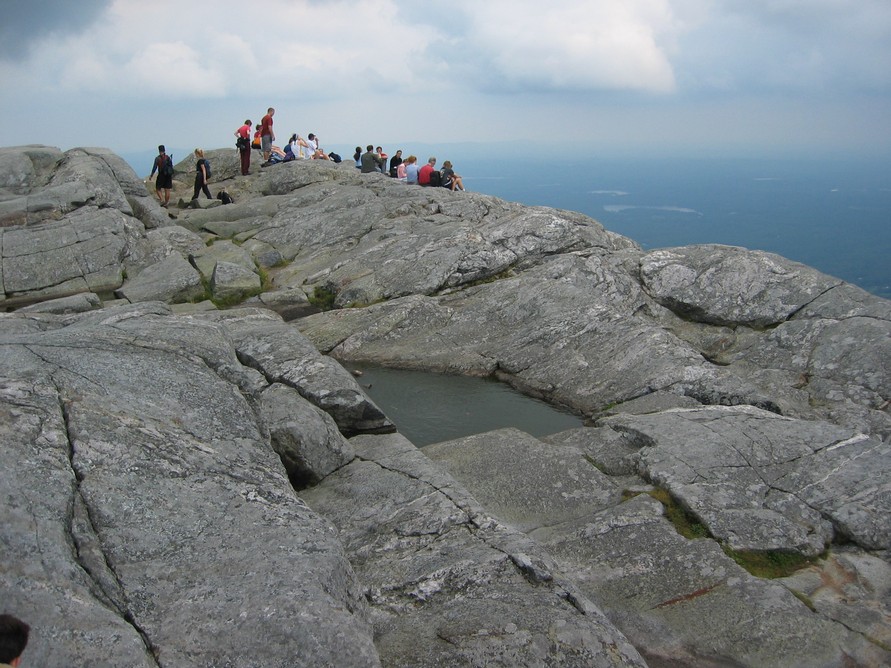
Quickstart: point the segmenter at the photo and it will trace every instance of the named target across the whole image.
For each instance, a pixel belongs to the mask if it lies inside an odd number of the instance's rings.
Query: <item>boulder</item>
[[[239,359],[245,364],[261,372],[269,381],[295,387],[303,397],[330,415],[344,435],[350,436],[361,433],[384,433],[394,431],[394,425],[366,395],[350,373],[332,359],[321,355],[299,331],[268,311],[242,309],[206,316],[215,321],[224,321],[238,353]]]
[[[98,209],[94,207],[81,207],[57,221],[40,223],[28,226],[0,228],[0,243],[3,249],[2,264],[4,299],[3,304],[12,305],[62,297],[82,292],[109,293],[121,286],[123,279],[123,261],[129,247],[145,232],[140,223],[113,209]]]
[[[261,279],[257,273],[244,265],[223,261],[216,261],[210,280],[210,290],[215,300],[225,303],[238,303],[251,296],[258,294],[262,289]]]
[[[640,274],[644,289],[660,303],[685,318],[714,325],[743,325],[759,329],[783,323],[808,303],[841,282],[802,264],[793,262],[774,254],[721,245],[696,245],[681,248],[656,250],[642,257],[640,263]]]
[[[102,307],[101,299],[94,293],[80,293],[69,297],[65,297],[38,303],[18,309],[19,312],[26,313],[50,313],[61,314],[78,313]]]
[[[270,433],[272,447],[280,457],[294,485],[302,488],[319,482],[335,470],[349,463],[354,457],[353,448],[341,434],[330,416],[301,397],[295,389],[276,383],[265,389],[261,396],[261,408],[264,421]]]
[[[131,302],[160,300],[175,303],[191,301],[201,297],[205,291],[200,274],[187,260],[177,253],[172,253],[162,260],[146,268],[134,278],[128,281],[115,293]]]
[[[198,248],[190,255],[190,261],[201,273],[204,278],[210,279],[218,262],[224,262],[241,266],[249,271],[255,272],[255,266],[250,253],[239,246],[227,240],[220,240],[209,245]]]

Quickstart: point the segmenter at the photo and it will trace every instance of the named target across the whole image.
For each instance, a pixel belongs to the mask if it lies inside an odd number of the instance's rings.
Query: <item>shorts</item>
[[[261,138],[261,150],[265,153],[271,151],[272,143],[272,139],[271,135],[263,135]]]
[[[155,184],[156,190],[168,189],[172,189],[172,175],[163,175],[159,173],[156,179],[156,183]]]

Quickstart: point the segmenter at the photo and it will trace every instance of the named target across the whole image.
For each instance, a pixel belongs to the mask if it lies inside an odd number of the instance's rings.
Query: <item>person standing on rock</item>
[[[159,154],[155,157],[151,173],[149,179],[157,172],[158,174],[156,181],[156,193],[160,205],[165,208],[168,207],[172,185],[172,179],[174,171],[171,157],[166,154],[166,150],[164,145],[159,145],[158,150]]]
[[[275,108],[269,107],[266,115],[262,117],[261,122],[260,136],[261,140],[261,148],[263,153],[264,161],[268,162],[271,155],[272,144],[275,139],[273,128],[273,117],[275,112]]]
[[[2,614],[0,618],[0,667],[9,667],[14,668],[20,665],[22,653],[27,645],[30,629],[29,625],[12,615]]]
[[[206,166],[207,162],[204,156],[204,151],[200,148],[196,148],[194,154],[198,160],[196,164],[196,175],[192,200],[196,200],[200,190],[204,193],[208,199],[213,199],[207,184],[208,175]]]
[[[241,174],[245,176],[249,174],[251,154],[251,130],[252,122],[250,119],[246,119],[243,125],[236,130],[234,134],[237,137],[236,144],[240,154],[241,168]]]

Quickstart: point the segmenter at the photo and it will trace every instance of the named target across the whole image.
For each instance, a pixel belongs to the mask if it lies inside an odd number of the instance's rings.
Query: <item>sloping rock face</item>
[[[27,147],[0,149],[0,342],[4,363],[0,376],[0,491],[5,519],[0,533],[0,599],[36,630],[26,658],[36,665],[485,666],[873,666],[889,664],[891,468],[891,303],[807,267],[767,253],[714,245],[646,251],[581,214],[512,204],[484,195],[416,187],[323,161],[295,161],[240,174],[236,150],[211,151],[214,192],[226,187],[236,204],[191,207],[193,162],[178,163],[173,198],[182,208],[161,209],[142,181],[108,150]],[[416,450],[340,363],[353,361],[493,377],[585,416],[589,426],[540,440],[510,429]],[[773,581],[750,573],[754,557],[802,566]]]
[[[42,630],[29,659],[37,665],[250,665],[379,665],[359,588],[333,528],[296,497],[266,436],[251,397],[266,383],[238,363],[224,330],[210,323],[174,318],[160,303],[119,308],[64,320],[56,318],[3,318],[2,442],[5,515],[0,598],[12,602]]]
[[[642,481],[629,476],[607,476],[589,464],[596,451],[611,439],[613,428],[583,429],[553,437],[548,444],[516,430],[507,429],[425,447],[423,452],[442,465],[491,511],[521,527],[547,549],[560,569],[581,586],[644,653],[651,665],[746,665],[768,667],[805,666],[881,665],[891,658],[874,639],[880,636],[851,632],[852,625],[814,614],[793,592],[801,596],[803,585],[790,582],[790,589],[749,575],[709,539],[687,540],[664,518],[662,505],[644,493],[620,504],[615,498],[648,489]],[[888,609],[881,589],[859,601],[861,609]],[[728,418],[757,419],[745,408],[715,409]],[[747,429],[743,424],[726,426],[726,434],[742,435]],[[724,492],[732,499],[747,482],[741,479],[737,488],[728,485]],[[539,481],[532,495],[520,481],[532,478]],[[646,416],[647,420],[673,419],[671,414]],[[877,571],[889,573],[888,564],[879,560]],[[658,450],[660,445],[641,446],[641,451]],[[767,433],[776,424],[760,429]],[[636,467],[645,474],[643,462]]]

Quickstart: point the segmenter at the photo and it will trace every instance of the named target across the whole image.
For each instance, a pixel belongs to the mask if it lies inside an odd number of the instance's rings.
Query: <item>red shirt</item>
[[[246,124],[238,128],[237,132],[240,137],[246,138],[250,138],[250,133],[251,129],[250,125]]]
[[[420,168],[418,175],[418,183],[421,185],[428,185],[430,182],[430,174],[434,171],[434,167],[428,163]]]
[[[271,115],[267,114],[261,120],[260,136],[272,135],[273,120]]]

